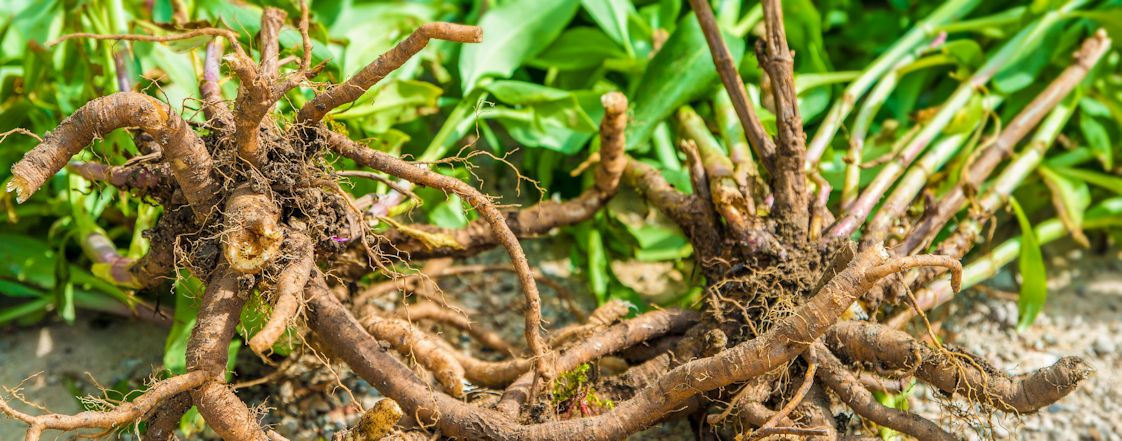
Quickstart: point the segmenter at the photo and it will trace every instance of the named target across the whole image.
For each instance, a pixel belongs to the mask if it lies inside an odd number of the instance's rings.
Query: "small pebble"
[[[1092,344],[1092,348],[1095,353],[1100,356],[1105,356],[1116,352],[1116,345],[1106,335],[1099,335]]]

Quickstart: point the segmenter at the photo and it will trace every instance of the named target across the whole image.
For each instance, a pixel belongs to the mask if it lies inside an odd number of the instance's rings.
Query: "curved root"
[[[29,428],[25,436],[25,441],[37,441],[44,429],[61,430],[66,431],[93,428],[109,430],[137,421],[162,402],[178,394],[197,387],[210,379],[208,373],[203,371],[194,371],[158,382],[132,401],[119,404],[110,411],[88,411],[73,415],[52,414],[33,416],[18,411],[10,407],[4,399],[0,397],[0,412],[27,424]]]
[[[71,157],[95,140],[118,128],[137,127],[152,135],[160,144],[164,157],[198,219],[206,218],[217,203],[218,185],[210,174],[214,166],[203,142],[169,106],[149,96],[133,92],[122,92],[90,101],[61,123],[56,129],[45,136],[43,141],[11,167],[13,176],[6,191],[16,192],[18,202],[25,201],[53,175],[65,166]]]
[[[270,350],[287,328],[290,322],[296,315],[300,305],[303,291],[314,265],[313,245],[310,239],[305,234],[293,231],[289,235],[291,243],[290,247],[295,258],[279,275],[274,289],[275,299],[270,317],[264,326],[249,341],[250,348],[256,353],[263,356],[266,352]]]
[[[880,325],[861,322],[843,322],[833,326],[823,340],[840,354],[850,359],[880,364],[889,369],[914,370],[918,378],[937,387],[948,395],[961,395],[970,401],[990,405],[999,410],[1031,413],[1060,399],[1076,388],[1081,381],[1093,373],[1093,369],[1079,357],[1065,357],[1052,366],[1028,373],[1011,377],[988,367],[986,363],[972,355],[931,348],[917,341],[906,333]]]
[[[820,366],[818,378],[837,394],[841,400],[863,417],[876,423],[924,440],[955,441],[955,437],[943,430],[936,424],[918,415],[880,405],[871,392],[864,388],[854,375],[846,370],[843,364],[822,343],[816,343],[817,350],[814,359]]]
[[[333,109],[357,99],[372,86],[402,65],[427,45],[430,39],[436,39],[468,43],[477,43],[482,41],[482,28],[451,23],[436,22],[423,24],[401,42],[389,51],[383,54],[344,83],[337,85],[318,95],[301,109],[297,116],[297,123],[301,124],[312,125],[318,122]]]
[[[409,357],[431,372],[444,389],[454,397],[463,397],[463,392],[464,369],[452,354],[436,341],[436,337],[428,335],[408,322],[396,319],[386,319],[372,315],[362,319],[362,325],[374,338],[387,343],[398,352],[404,356]]]

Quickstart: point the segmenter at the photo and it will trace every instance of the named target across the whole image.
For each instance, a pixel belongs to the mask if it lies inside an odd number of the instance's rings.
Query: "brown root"
[[[422,25],[401,42],[345,82],[334,87],[318,95],[301,109],[297,117],[297,123],[307,125],[315,125],[331,110],[357,99],[372,86],[402,65],[427,45],[431,39],[436,39],[468,43],[479,43],[483,37],[481,28],[451,23],[435,22]]]
[[[624,152],[627,111],[627,98],[619,92],[610,92],[600,97],[606,111],[600,126],[601,148],[599,152],[600,163],[595,172],[596,184],[576,198],[565,202],[545,201],[524,209],[502,212],[501,216],[514,235],[521,238],[539,236],[559,227],[575,224],[589,219],[596,213],[616,194],[621,176],[628,161]],[[436,246],[426,243],[403,231],[395,230],[389,237],[393,249],[405,253],[415,259],[445,256],[460,256],[476,253],[502,243],[500,236],[494,233],[494,227],[486,216],[480,216],[485,218],[473,222],[463,228],[447,229],[428,226],[411,226],[425,233],[449,238],[452,245]]]
[[[289,247],[294,258],[278,277],[275,286],[273,307],[269,318],[265,325],[249,341],[250,348],[259,355],[265,355],[272,347],[289,326],[291,320],[295,317],[302,302],[302,295],[314,264],[314,252],[311,241],[305,234],[298,232],[290,232],[289,237],[290,243]]]
[[[44,429],[68,431],[91,428],[109,430],[132,423],[140,419],[162,402],[183,392],[199,386],[210,379],[205,371],[193,371],[186,374],[173,377],[156,383],[132,401],[120,403],[109,411],[88,411],[73,415],[50,414],[34,416],[20,412],[10,407],[4,399],[0,397],[0,412],[29,425],[24,441],[37,441]]]
[[[818,377],[828,387],[836,393],[843,402],[864,418],[876,423],[924,440],[932,440],[955,441],[955,437],[941,429],[938,425],[918,415],[883,406],[876,399],[871,392],[864,388],[853,374],[846,370],[843,364],[822,343],[816,343],[817,349],[815,359],[820,366]]]
[[[362,325],[374,338],[387,343],[400,354],[416,362],[430,371],[445,390],[454,397],[463,397],[464,369],[452,354],[441,345],[435,341],[436,337],[431,336],[416,328],[408,322],[403,320],[382,318],[373,315],[365,317],[362,321]]]
[[[1079,357],[1065,357],[1052,366],[1032,372],[1011,377],[990,367],[988,363],[970,354],[929,347],[917,341],[906,333],[880,325],[858,322],[842,322],[832,327],[823,340],[841,355],[850,359],[879,365],[883,368],[908,371],[913,369],[918,378],[938,388],[949,396],[960,395],[970,401],[987,405],[999,410],[1031,413],[1058,400],[1073,391],[1081,381],[1093,373],[1093,369]]]
[[[203,142],[169,106],[149,96],[133,92],[122,92],[90,101],[61,123],[57,129],[45,136],[43,142],[30,151],[11,168],[13,176],[6,191],[16,192],[19,203],[25,201],[45,183],[47,179],[64,167],[71,158],[96,138],[102,137],[115,129],[126,127],[139,127],[159,141],[165,160],[171,165],[171,170],[198,218],[206,218],[217,203],[218,185],[210,174],[214,166]]]
[[[497,333],[477,323],[473,323],[467,315],[439,305],[432,302],[421,302],[416,304],[406,305],[394,313],[398,318],[410,321],[423,321],[428,320],[453,327],[469,334],[483,345],[503,354],[512,355],[516,353],[515,347],[508,343]]]
[[[209,426],[224,440],[269,441],[270,438],[260,426],[253,412],[234,393],[227,385],[216,381],[209,381],[191,392],[192,397],[200,413],[206,420]]]
[[[532,354],[537,375],[547,380],[553,377],[552,356],[547,344],[541,334],[541,302],[534,274],[516,235],[492,201],[472,186],[460,180],[423,169],[400,159],[363,146],[337,133],[325,130],[317,130],[318,134],[336,151],[362,165],[408,180],[417,184],[453,192],[459,195],[479,211],[480,215],[490,226],[493,234],[508,252],[521,284],[526,302],[524,334]]]
[[[121,189],[132,190],[137,190],[143,194],[160,187],[169,186],[170,171],[166,164],[158,164],[154,165],[142,164],[114,166],[93,162],[74,161],[67,165],[68,170],[90,181],[103,182]]]
[[[223,243],[224,255],[231,268],[238,272],[248,274],[257,274],[276,257],[284,238],[284,234],[278,224],[279,209],[267,195],[256,192],[250,185],[235,189],[227,201],[225,210],[227,231]]]

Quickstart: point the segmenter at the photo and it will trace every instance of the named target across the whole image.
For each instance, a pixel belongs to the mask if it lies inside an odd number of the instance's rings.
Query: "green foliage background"
[[[598,146],[599,96],[609,90],[623,90],[632,101],[628,153],[659,168],[675,186],[689,192],[689,180],[677,151],[678,127],[670,118],[682,106],[691,106],[710,124],[722,149],[740,136],[697,22],[683,0],[457,0],[401,1],[312,0],[314,61],[328,60],[319,82],[341,82],[422,23],[437,20],[476,24],[484,28],[484,43],[464,46],[438,41],[356,102],[330,115],[336,127],[385,151],[431,161],[457,154],[465,144],[501,155],[516,150],[515,164],[544,190],[540,197],[572,198],[590,183],[591,173],[569,175]],[[42,135],[89,99],[127,89],[140,89],[182,108],[184,116],[199,121],[197,81],[205,38],[168,44],[75,40],[48,47],[47,42],[70,32],[167,34],[177,32],[170,0],[10,0],[0,3],[0,132],[22,127]],[[122,312],[142,302],[174,306],[176,323],[168,339],[168,370],[182,369],[182,343],[193,317],[191,297],[200,289],[192,279],[151,292],[134,293],[99,279],[78,240],[93,231],[104,231],[131,257],[141,257],[148,246],[139,232],[154,222],[159,210],[128,194],[62,172],[31,200],[18,206],[9,195],[0,199],[6,218],[0,226],[0,324],[28,325],[56,317],[71,322],[83,309]],[[995,76],[957,116],[944,133],[990,130],[1011,118],[1066,65],[1079,41],[1097,27],[1105,27],[1115,40],[1122,40],[1120,1],[1052,0],[954,1],[962,5],[965,18],[932,30],[929,40],[946,31],[946,43],[925,53],[874,112],[865,161],[891,153],[892,144],[1022,29],[1046,16],[1055,19],[1039,38],[1021,42]],[[981,252],[1007,262],[1020,255],[1020,271],[1040,273],[1026,278],[1022,310],[1040,310],[1046,295],[1041,244],[1077,230],[1109,229],[1122,219],[1122,179],[1117,176],[1122,124],[1122,82],[1119,53],[1113,50],[1064,105],[1073,110],[1045,164],[1016,190],[1018,222],[1004,222]],[[795,53],[801,111],[811,135],[846,85],[940,4],[926,1],[787,0],[784,5],[789,42]],[[609,261],[672,262],[688,274],[690,246],[674,226],[608,209],[589,222],[562,231],[572,242],[571,264],[598,300],[624,297],[644,307],[652,301],[614,276]],[[714,9],[755,101],[761,74],[749,49],[763,17],[756,2],[713,0]],[[298,17],[298,3],[284,0],[241,2],[183,0],[193,27],[201,22],[232,28],[252,47],[261,6],[276,6]],[[457,199],[436,191],[420,192],[425,201],[412,217],[444,226],[461,226],[475,217]],[[128,133],[117,130],[79,155],[79,159],[119,164],[138,153]],[[823,175],[840,189],[848,134],[843,127],[823,159]],[[9,178],[8,167],[36,142],[15,132],[0,145],[0,180]],[[313,88],[293,90],[279,106],[284,119],[313,95]],[[285,55],[299,54],[300,36],[291,26],[281,35]],[[687,289],[656,299],[663,303],[690,303],[699,289]],[[946,166],[945,181],[951,183],[969,155],[961,153]],[[511,171],[484,162],[499,182],[515,182]],[[355,181],[355,195],[387,191],[377,184]],[[981,95],[1004,99],[993,115],[984,112]],[[756,103],[766,127],[774,131],[774,117]],[[981,281],[993,273],[967,270],[968,280]],[[237,85],[231,81],[222,86],[231,98]],[[1032,224],[1037,233],[1017,237]],[[862,174],[866,181],[876,174],[875,167]],[[1100,245],[1108,234],[1091,234]]]

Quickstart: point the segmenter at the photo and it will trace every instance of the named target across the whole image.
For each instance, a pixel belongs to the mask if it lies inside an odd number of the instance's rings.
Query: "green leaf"
[[[14,306],[0,309],[0,325],[19,318],[42,310],[51,304],[52,299],[48,297],[42,297],[37,299]]]
[[[551,44],[534,58],[526,62],[527,65],[544,69],[552,68],[566,71],[586,69],[601,66],[605,60],[626,57],[627,55],[616,42],[599,29],[588,27],[575,27],[566,30]]]
[[[1053,204],[1061,220],[1071,233],[1074,239],[1083,246],[1089,246],[1089,242],[1083,232],[1082,225],[1085,211],[1090,206],[1091,200],[1090,190],[1086,182],[1068,175],[1062,175],[1045,166],[1040,166],[1038,170],[1044,182],[1051,192]]]
[[[628,128],[627,141],[629,150],[647,142],[656,126],[676,109],[710,90],[719,78],[701,29],[694,15],[690,13],[685,16],[662,48],[649,63],[633,95],[634,118]],[[742,40],[725,34],[725,37],[734,60],[738,64],[744,48]]]
[[[458,195],[452,194],[446,200],[439,203],[430,211],[428,215],[432,223],[440,227],[447,228],[461,228],[467,225],[469,221],[464,210],[462,201]]]
[[[1030,326],[1044,306],[1047,296],[1047,276],[1039,241],[1025,213],[1015,198],[1009,198],[1022,232],[1019,262],[1019,270],[1022,279],[1018,303],[1019,316],[1017,329],[1021,333]]]
[[[1079,125],[1084,138],[1096,158],[1103,164],[1104,168],[1109,169],[1113,169],[1113,152],[1109,135],[1104,125],[1097,120],[1089,112],[1080,112]]]
[[[961,39],[949,42],[943,45],[941,51],[954,59],[959,65],[973,69],[983,64],[985,60],[984,52],[979,43],[971,39]]]
[[[532,104],[550,101],[569,99],[573,94],[569,91],[557,89],[533,83],[520,81],[499,80],[487,85],[486,89],[492,93],[496,98],[508,104],[522,105],[523,104]]]
[[[516,108],[498,107],[485,114],[487,118],[496,120],[506,128],[511,137],[525,146],[548,148],[569,156],[576,153],[592,136],[597,131],[596,122],[603,116],[603,109],[598,100],[598,94],[590,92],[571,93],[566,99],[538,102]],[[512,96],[513,99],[532,99],[527,96]]]
[[[1053,167],[1052,171],[1061,175],[1080,180],[1107,190],[1122,196],[1122,177],[1112,175],[1091,170],[1079,169],[1064,167]]]
[[[1046,30],[1042,38],[1023,42],[1024,43],[1012,60],[1007,61],[1003,68],[994,75],[993,81],[994,89],[1003,94],[1011,94],[1027,87],[1033,83],[1044,68],[1048,65],[1052,55],[1061,39],[1062,26],[1052,26]]]
[[[592,291],[596,296],[599,305],[606,300],[611,278],[609,274],[609,263],[600,230],[595,227],[592,222],[583,222],[574,229],[578,246],[584,253],[588,282]]]
[[[344,111],[333,115],[335,120],[353,121],[358,124],[368,133],[384,133],[394,126],[412,121],[419,117],[438,112],[438,100],[443,92],[440,88],[428,82],[400,79],[392,81],[365,94]]]
[[[635,52],[631,44],[628,28],[628,16],[636,12],[631,0],[582,0],[582,4],[585,9],[592,17],[595,22],[616,42],[623,46],[629,56],[633,56]]]
[[[186,353],[187,341],[195,324],[200,300],[204,292],[204,287],[201,281],[192,275],[185,274],[178,279],[174,287],[175,301],[175,318],[165,343],[165,351],[163,359],[164,367],[171,373],[175,375],[186,373]]]
[[[466,94],[476,87],[481,79],[490,76],[505,78],[510,76],[523,62],[546,48],[561,32],[576,13],[580,4],[579,0],[558,0],[543,2],[536,0],[514,0],[502,4],[488,11],[479,24],[484,33],[483,43],[466,45],[461,52],[459,64],[463,89]]]

